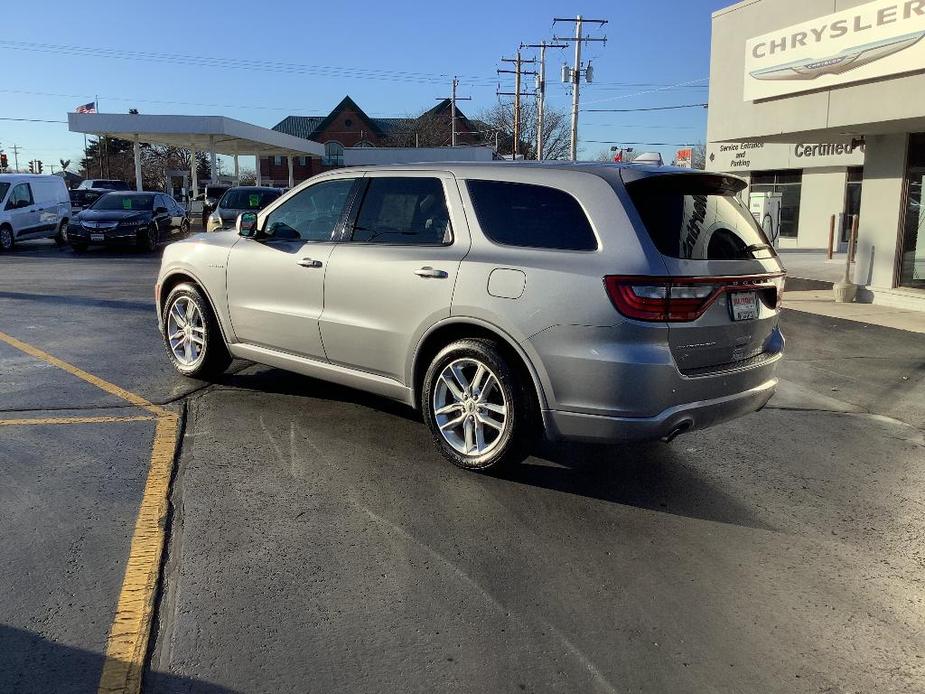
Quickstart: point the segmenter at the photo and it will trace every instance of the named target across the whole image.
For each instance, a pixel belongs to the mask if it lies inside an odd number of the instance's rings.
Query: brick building
[[[372,118],[365,113],[348,95],[326,116],[288,116],[275,126],[273,130],[318,142],[325,146],[325,157],[321,160],[304,157],[296,157],[293,164],[294,180],[301,181],[320,172],[343,166],[343,151],[345,147],[378,147],[449,146],[451,138],[451,104],[449,99],[442,100],[436,106],[417,117]],[[457,145],[482,144],[490,139],[483,123],[469,119],[456,107]],[[288,163],[285,156],[260,158],[261,179],[266,183],[274,182],[283,186],[288,180]]]

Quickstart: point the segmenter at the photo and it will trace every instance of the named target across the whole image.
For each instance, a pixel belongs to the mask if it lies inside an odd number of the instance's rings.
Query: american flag
[[[89,103],[78,106],[75,110],[76,113],[96,113],[96,107],[95,102],[89,102]]]

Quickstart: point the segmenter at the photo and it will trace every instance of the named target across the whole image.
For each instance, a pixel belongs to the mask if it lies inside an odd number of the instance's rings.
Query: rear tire
[[[186,376],[203,380],[213,380],[226,370],[232,361],[215,316],[208,301],[197,286],[187,283],[182,283],[175,287],[169,294],[165,302],[162,317],[164,327],[163,342],[169,358],[177,371]]]
[[[12,250],[15,243],[12,228],[8,226],[2,226],[0,229],[0,252],[8,252]]]
[[[463,339],[450,344],[435,356],[426,374],[420,399],[425,420],[440,453],[456,466],[469,470],[484,471],[523,460],[528,454],[533,438],[534,405],[523,379],[494,342],[486,339]]]
[[[66,229],[68,224],[68,220],[62,220],[59,224],[58,229],[54,237],[54,241],[57,246],[60,247],[64,246],[67,242],[66,235]]]

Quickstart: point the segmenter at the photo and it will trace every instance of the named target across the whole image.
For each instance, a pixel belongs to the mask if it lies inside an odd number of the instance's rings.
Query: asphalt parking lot
[[[143,653],[146,692],[600,691],[605,692],[925,692],[925,336],[792,312],[782,319],[789,344],[779,393],[763,412],[665,444],[612,447],[543,444],[528,462],[496,475],[466,473],[441,460],[414,413],[384,400],[261,366],[236,363],[221,383],[210,385],[178,377],[163,354],[153,314],[153,285],[159,257],[94,250],[80,257],[38,241],[0,258],[0,332],[74,367],[71,371],[0,340],[0,692],[95,691],[107,667],[107,640],[125,593],[124,580],[162,417],[178,417],[176,460],[171,471],[165,552],[153,598],[152,636]]]

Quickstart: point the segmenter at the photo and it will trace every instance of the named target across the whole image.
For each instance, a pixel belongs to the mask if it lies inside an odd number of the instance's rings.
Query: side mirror
[[[162,206],[159,206],[154,209],[155,214],[160,215],[167,214],[168,211],[166,207]]]
[[[239,236],[247,238],[258,238],[257,215],[255,212],[243,212],[237,217],[236,224],[236,231]]]

